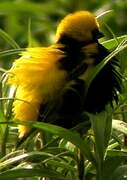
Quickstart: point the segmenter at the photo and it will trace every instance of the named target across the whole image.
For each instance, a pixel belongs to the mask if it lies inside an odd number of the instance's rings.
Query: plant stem
[[[78,168],[78,179],[81,180],[85,180],[85,176],[83,175],[85,175],[85,171],[84,160],[84,156],[79,149],[79,155]]]

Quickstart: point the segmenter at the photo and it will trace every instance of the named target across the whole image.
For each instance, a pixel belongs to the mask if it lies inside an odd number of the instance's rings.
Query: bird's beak
[[[100,31],[98,30],[100,29],[96,29],[92,32],[93,36],[93,39],[96,40],[100,39],[100,38],[104,37],[104,34]]]
[[[105,36],[104,35],[101,31],[98,31],[97,35],[96,33],[96,38],[99,39]]]

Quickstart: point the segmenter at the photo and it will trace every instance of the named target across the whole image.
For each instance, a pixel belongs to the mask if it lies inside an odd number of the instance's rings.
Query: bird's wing
[[[64,70],[60,70],[57,63],[59,59],[63,57],[64,56],[63,52],[52,46],[51,47],[45,48],[29,48],[24,52],[22,52],[21,57],[14,62],[12,67],[8,72],[9,76],[8,81],[9,84],[17,87],[16,95],[16,99],[14,102],[13,106],[14,106],[13,110],[15,118],[15,119],[22,120],[37,120],[40,104],[44,103],[53,97],[56,92],[57,94],[59,90],[63,85],[65,81],[66,77],[66,73]],[[19,126],[20,138],[29,132],[29,128],[24,126]]]

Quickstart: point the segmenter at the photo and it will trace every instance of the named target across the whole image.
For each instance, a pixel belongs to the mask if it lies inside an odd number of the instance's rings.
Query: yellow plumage
[[[69,35],[69,37],[77,39],[79,41],[86,41],[86,42],[92,39],[92,36],[91,31],[99,28],[99,25],[96,19],[93,14],[87,11],[80,11],[68,15],[62,20],[58,26],[56,33],[56,41],[58,41],[61,37],[64,32],[67,35]]]
[[[11,84],[15,85],[17,88],[16,95],[16,99],[19,99],[14,101],[14,106],[13,110],[15,117],[15,119],[22,120],[37,120],[39,114],[39,110],[40,104],[42,104],[48,101],[48,99],[52,99],[59,91],[62,87],[66,79],[67,74],[65,70],[60,70],[57,65],[57,61],[64,56],[65,56],[64,53],[59,50],[54,46],[50,46],[52,47],[44,48],[28,48],[27,51],[26,51],[22,53],[22,57],[18,59],[14,62],[13,66],[9,71],[10,76],[8,81],[10,85]],[[19,137],[21,138],[27,134],[30,130],[31,129],[26,126],[19,125]]]

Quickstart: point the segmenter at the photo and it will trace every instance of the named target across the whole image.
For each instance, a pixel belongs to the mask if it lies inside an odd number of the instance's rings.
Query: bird
[[[104,35],[100,30],[100,26],[94,14],[86,10],[83,10],[75,12],[66,15],[59,23],[56,32],[56,38],[54,43],[47,47],[36,47],[26,48],[21,54],[19,58],[14,61],[12,66],[8,71],[8,85],[16,87],[16,92],[15,99],[13,103],[13,114],[15,120],[28,121],[30,120],[35,121],[44,121],[70,129],[79,123],[78,119],[83,112],[86,112],[95,114],[104,111],[109,103],[112,107],[114,101],[118,102],[118,98],[122,88],[122,77],[120,71],[120,64],[116,57],[113,57],[98,73],[91,82],[87,92],[86,91],[87,82],[90,74],[102,60],[110,54],[109,50],[104,47],[98,40]],[[31,127],[18,124],[19,138],[22,138],[28,135],[31,130]],[[49,113],[49,115],[45,116]]]

